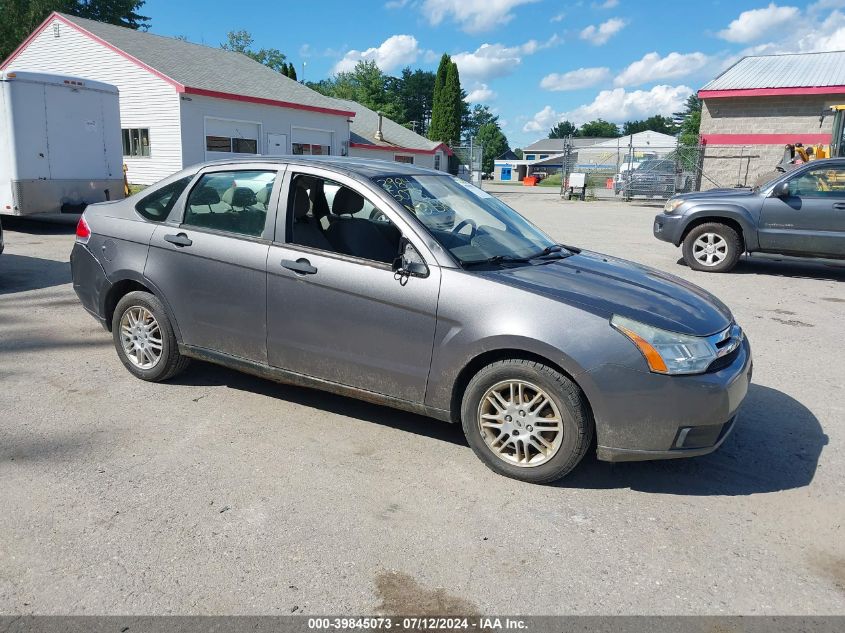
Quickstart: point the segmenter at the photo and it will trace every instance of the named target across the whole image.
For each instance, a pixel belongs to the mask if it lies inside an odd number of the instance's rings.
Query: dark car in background
[[[845,260],[845,159],[816,160],[773,179],[759,187],[738,189],[718,189],[675,196],[667,202],[662,213],[655,217],[653,227],[654,237],[682,247],[684,260],[691,269],[712,272],[727,272],[734,267],[743,253],[761,253],[792,257]]]
[[[271,379],[339,393],[461,424],[472,450],[495,472],[536,484],[560,478],[576,466],[597,436],[598,458],[613,461],[687,457],[713,452],[731,431],[751,378],[751,347],[727,307],[704,290],[661,271],[557,243],[495,197],[455,177],[399,163],[328,157],[255,158],[194,165],[126,200],[90,205],[80,220],[71,259],[74,287],[83,305],[112,335],[118,357],[133,375],[147,381],[166,381],[185,369],[190,359],[209,361]],[[294,434],[297,421],[283,420]]]

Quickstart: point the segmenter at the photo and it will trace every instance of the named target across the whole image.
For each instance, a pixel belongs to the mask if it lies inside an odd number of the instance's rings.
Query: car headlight
[[[630,339],[644,356],[652,372],[666,374],[690,374],[703,373],[720,353],[708,337],[690,336],[664,330],[630,319],[615,314],[611,320],[611,325]]]
[[[675,211],[685,200],[673,198],[666,202],[663,209],[664,213],[669,214],[674,213]]]

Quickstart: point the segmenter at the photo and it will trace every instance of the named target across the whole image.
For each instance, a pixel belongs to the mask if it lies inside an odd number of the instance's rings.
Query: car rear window
[[[175,181],[157,189],[153,192],[143,198],[136,204],[135,208],[138,213],[148,220],[156,222],[160,222],[166,220],[176,201],[184,190],[192,180],[193,176],[189,176]]]

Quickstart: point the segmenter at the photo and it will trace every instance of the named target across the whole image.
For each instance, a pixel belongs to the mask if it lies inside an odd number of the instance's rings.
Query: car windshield
[[[375,183],[417,217],[436,240],[462,264],[522,262],[541,257],[562,256],[560,247],[550,238],[501,201],[483,190],[453,176],[414,176],[405,175],[374,178]]]

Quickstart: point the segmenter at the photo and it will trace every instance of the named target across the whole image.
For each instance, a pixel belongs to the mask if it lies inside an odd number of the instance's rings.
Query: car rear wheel
[[[554,369],[537,362],[521,359],[507,359],[487,365],[472,378],[464,394],[462,405],[462,425],[469,444],[480,459],[496,473],[531,483],[546,483],[562,478],[580,462],[592,441],[593,424],[585,398],[573,382]]]
[[[734,229],[724,224],[718,223],[705,223],[694,228],[688,233],[683,242],[683,252],[684,260],[691,269],[709,272],[728,272],[735,266],[743,252],[741,239]]]
[[[159,382],[173,377],[184,370],[191,360],[178,352],[178,345],[171,325],[161,302],[151,293],[140,291],[127,293],[117,304],[112,321],[113,340],[119,357],[125,366],[133,375],[146,381]]]

